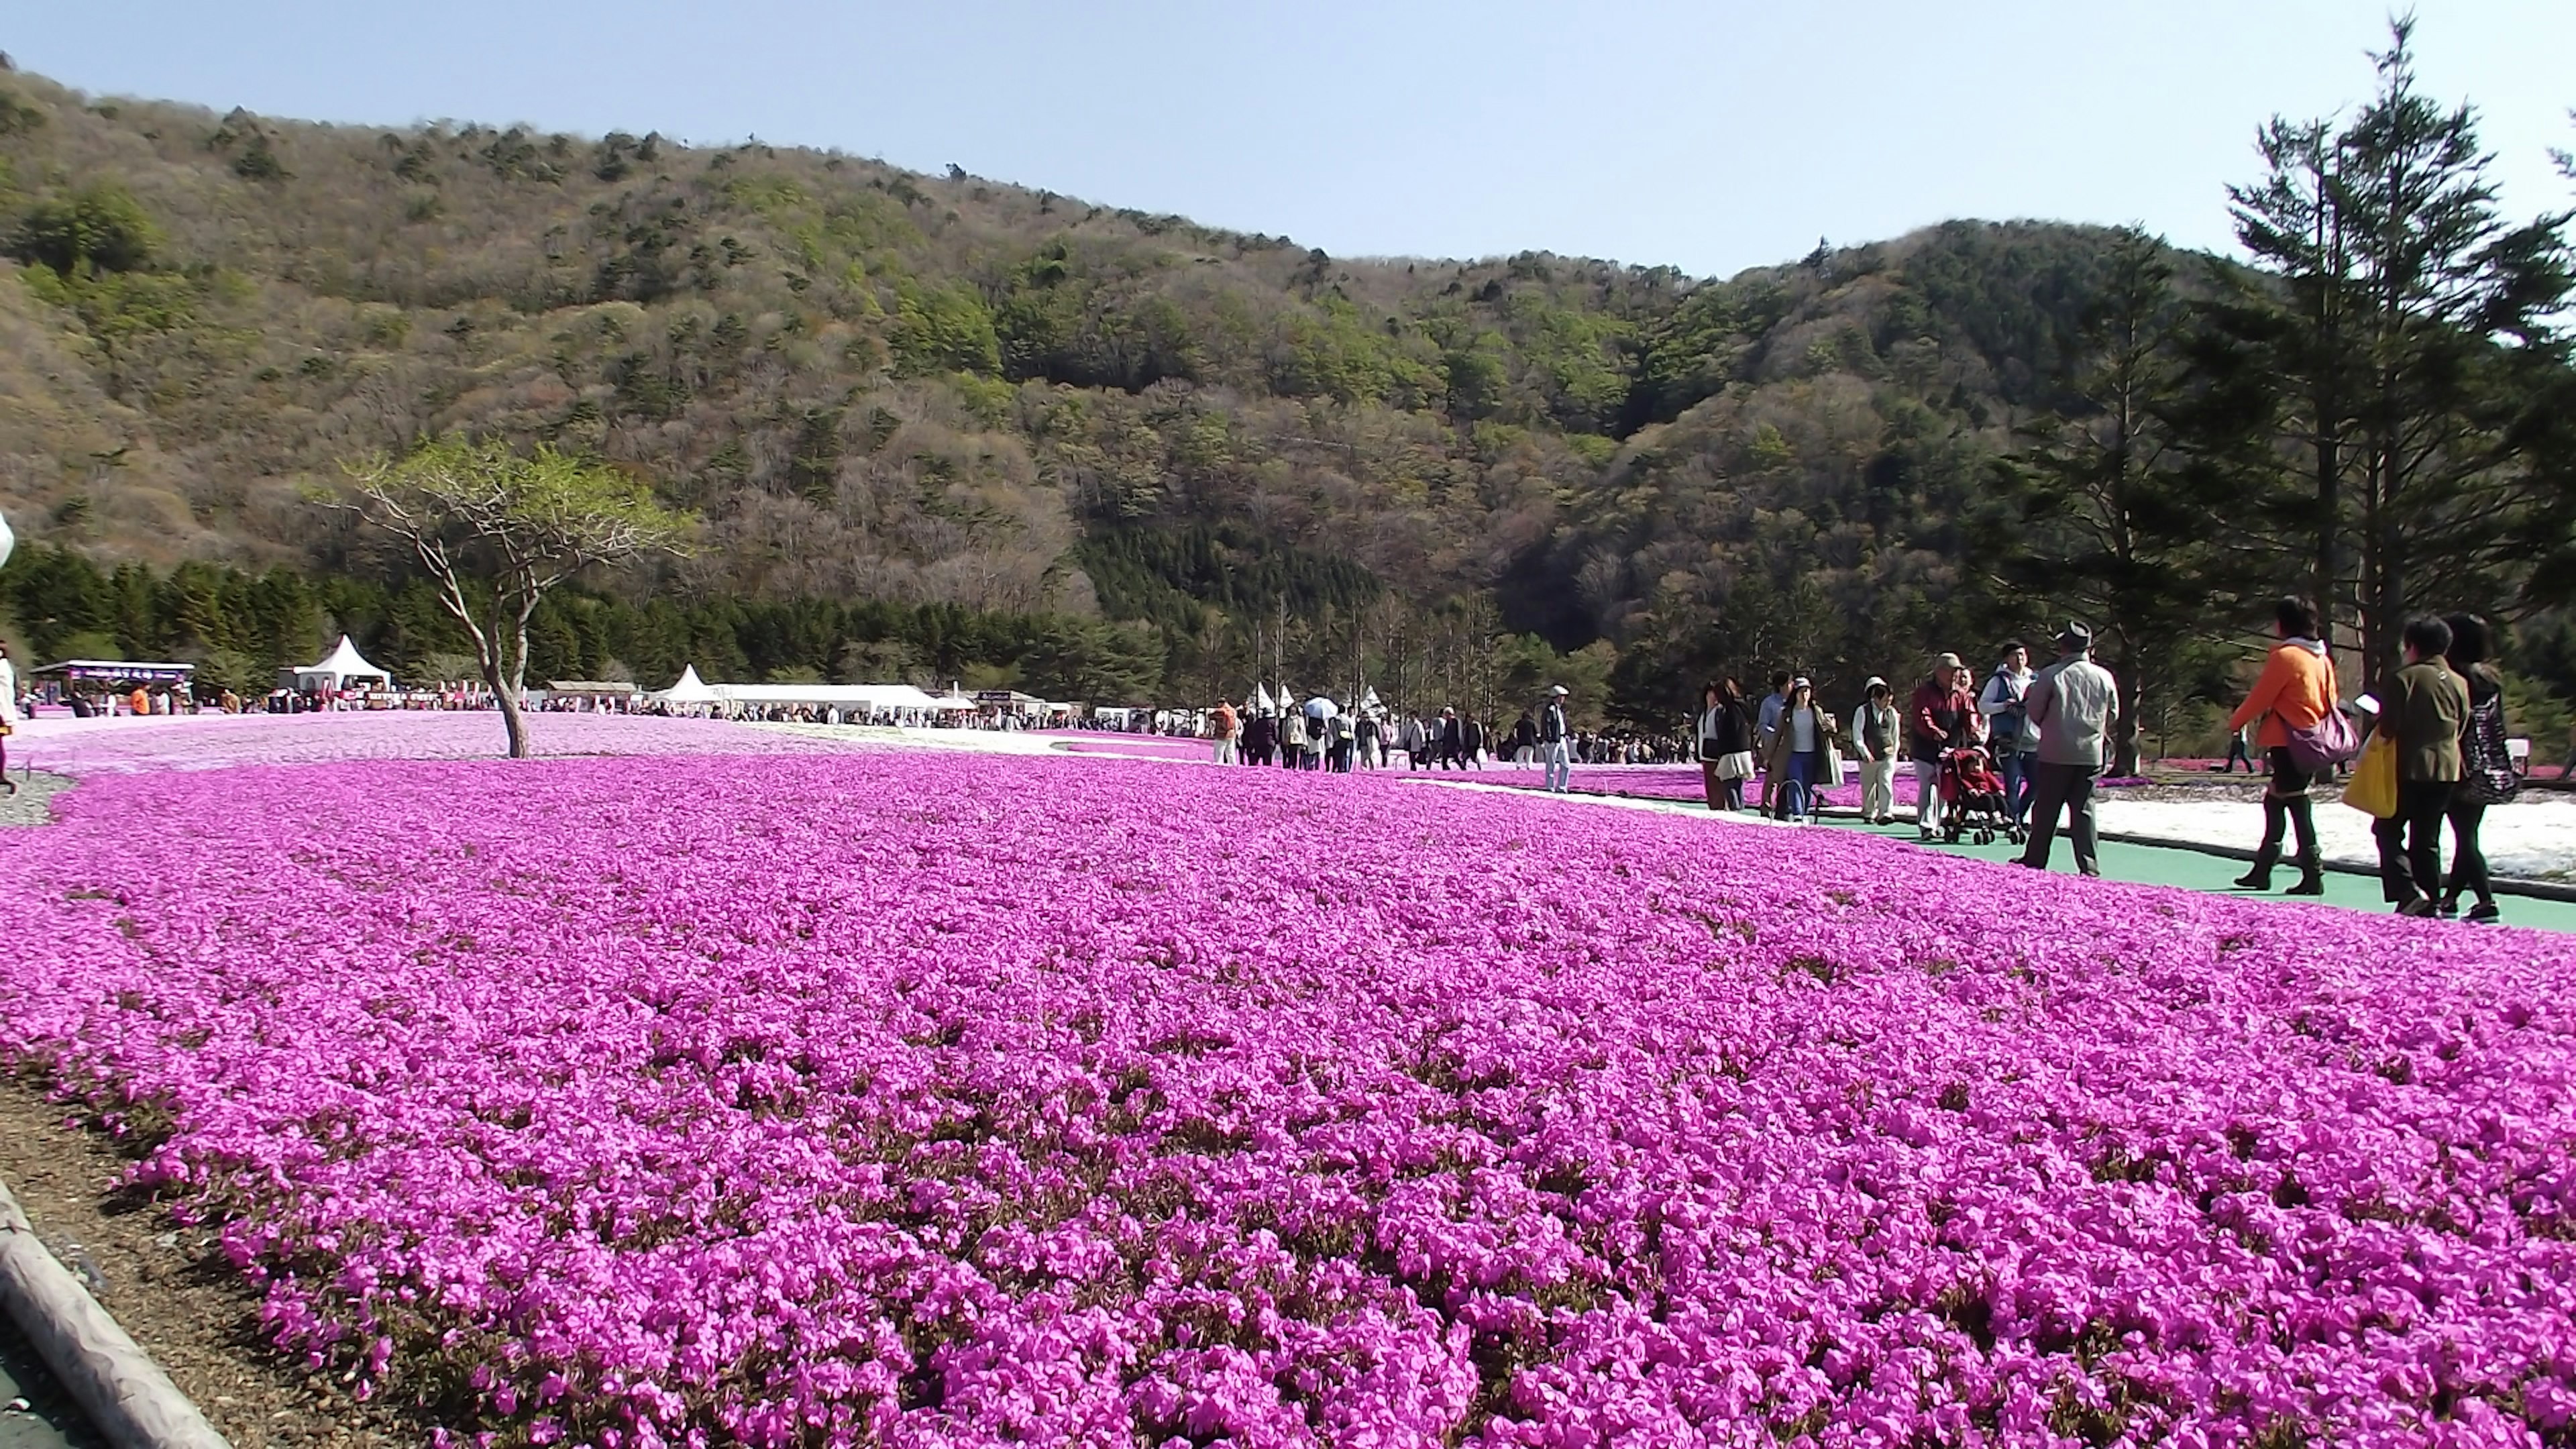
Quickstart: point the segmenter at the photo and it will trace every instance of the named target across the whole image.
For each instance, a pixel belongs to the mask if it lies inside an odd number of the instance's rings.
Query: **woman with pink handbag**
[[[2246,890],[2268,890],[2287,829],[2295,832],[2300,879],[2286,894],[2317,897],[2323,894],[2322,863],[2309,788],[2316,776],[2354,757],[2358,739],[2339,708],[2337,683],[2329,650],[2317,637],[2316,610],[2303,599],[2285,597],[2276,604],[2275,623],[2278,640],[2254,686],[2227,724],[2233,731],[2260,720],[2259,740],[2271,772],[2263,798],[2265,830],[2252,868],[2235,883]]]

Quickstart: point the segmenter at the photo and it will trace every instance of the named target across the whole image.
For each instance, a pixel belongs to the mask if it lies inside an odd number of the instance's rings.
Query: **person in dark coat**
[[[2406,664],[2391,680],[2374,728],[2394,740],[2398,770],[2396,812],[2373,826],[2380,853],[2384,898],[2407,916],[2431,916],[2441,893],[2440,832],[2462,771],[2461,733],[2470,715],[2469,687],[2444,661],[2452,640],[2450,626],[2438,617],[2410,620],[2403,633]]]

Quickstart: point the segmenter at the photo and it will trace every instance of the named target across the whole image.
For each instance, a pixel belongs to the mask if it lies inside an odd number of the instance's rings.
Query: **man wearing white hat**
[[[1544,784],[1547,791],[1561,793],[1569,788],[1572,755],[1570,731],[1564,705],[1569,692],[1563,685],[1552,687],[1539,722]]]

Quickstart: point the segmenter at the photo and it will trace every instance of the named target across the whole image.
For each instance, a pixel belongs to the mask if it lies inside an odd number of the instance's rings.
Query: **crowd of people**
[[[1447,707],[1434,716],[1284,709],[1245,715],[1223,702],[1211,717],[1219,762],[1342,771],[1390,767],[1397,754],[1411,770],[1481,770],[1488,759],[1544,765],[1546,789],[1565,791],[1574,764],[1700,763],[1708,808],[1812,824],[1828,789],[1857,774],[1860,818],[1877,827],[1896,824],[1898,765],[1912,765],[1914,827],[1923,841],[1959,835],[1949,816],[1971,801],[2021,846],[2016,864],[2046,870],[2062,831],[2081,875],[2101,874],[2096,801],[2120,714],[2117,682],[2094,658],[2091,629],[2073,620],[2056,630],[2053,659],[2037,665],[2023,641],[2006,641],[1981,681],[1957,653],[1938,654],[1928,675],[1904,691],[1874,676],[1848,713],[1822,703],[1810,678],[1780,669],[1757,700],[1732,676],[1707,681],[1692,729],[1677,736],[1571,729],[1562,685],[1503,730]],[[2405,914],[2499,918],[2479,835],[2485,811],[2518,792],[2490,626],[2473,616],[2417,619],[2406,627],[2404,660],[2377,692],[2345,700],[2309,604],[2286,598],[2276,607],[2277,646],[2227,728],[2249,770],[2259,749],[2265,780],[2261,845],[2239,887],[2264,891],[2294,840],[2295,896],[2324,893],[2312,790],[2352,766],[2368,737],[2383,739],[2394,788],[2374,827],[2386,900]],[[2446,825],[2455,842],[2446,872],[2438,848]],[[1980,791],[1957,788],[1966,777],[1987,783]]]

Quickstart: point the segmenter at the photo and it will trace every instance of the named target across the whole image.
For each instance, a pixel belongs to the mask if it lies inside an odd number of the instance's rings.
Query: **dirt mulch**
[[[0,1173],[41,1237],[237,1449],[273,1446],[415,1446],[428,1441],[431,1426],[395,1405],[359,1402],[329,1373],[310,1373],[268,1347],[258,1328],[259,1297],[222,1256],[211,1228],[183,1228],[145,1196],[115,1187],[128,1162],[99,1134],[65,1128],[67,1108],[45,1101],[36,1082],[25,1076],[0,1074]]]

